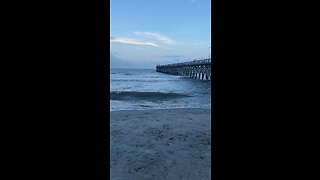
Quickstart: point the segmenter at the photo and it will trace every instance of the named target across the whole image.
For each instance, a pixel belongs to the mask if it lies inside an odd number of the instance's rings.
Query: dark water
[[[181,108],[196,108],[200,107],[207,108],[211,108],[211,81],[206,81],[191,79],[187,77],[175,76],[156,72],[155,70],[129,69],[111,69],[110,74],[110,111],[121,110],[131,110],[154,109]]]

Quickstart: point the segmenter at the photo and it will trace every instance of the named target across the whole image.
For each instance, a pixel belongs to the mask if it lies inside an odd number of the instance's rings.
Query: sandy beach
[[[145,110],[140,110],[112,111],[110,115],[110,180],[139,180],[150,179],[155,180],[159,179],[164,180],[177,180],[182,179],[189,180],[203,180],[211,179],[211,109],[190,109]]]

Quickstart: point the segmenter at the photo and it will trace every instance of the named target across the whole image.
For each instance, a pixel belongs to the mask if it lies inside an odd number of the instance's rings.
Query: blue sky
[[[211,4],[210,0],[111,0],[110,5],[111,10],[110,19],[110,48],[111,54],[121,59],[132,62],[160,64],[166,62],[176,62],[190,60],[197,58],[208,58],[211,44]]]

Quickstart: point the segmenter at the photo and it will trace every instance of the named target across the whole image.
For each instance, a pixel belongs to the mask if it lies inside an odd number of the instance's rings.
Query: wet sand
[[[159,179],[163,180],[196,179],[198,180],[211,179],[211,109],[169,109],[167,110],[112,111],[110,117],[110,176],[111,180],[139,180],[150,179],[155,180]]]

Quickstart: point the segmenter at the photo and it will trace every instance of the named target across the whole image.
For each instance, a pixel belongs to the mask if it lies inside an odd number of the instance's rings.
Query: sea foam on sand
[[[161,179],[169,180],[184,179],[200,180],[205,179],[211,179],[211,109],[189,109],[144,110],[112,111],[110,115],[110,176],[111,180],[139,180],[150,179],[154,180]]]

